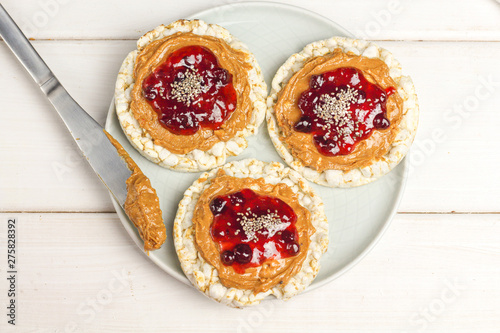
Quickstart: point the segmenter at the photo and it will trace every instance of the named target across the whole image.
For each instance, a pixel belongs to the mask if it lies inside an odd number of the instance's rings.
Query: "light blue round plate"
[[[313,289],[323,285],[338,277],[359,262],[374,246],[381,237],[395,214],[403,192],[407,176],[408,160],[404,159],[394,170],[376,182],[353,189],[335,189],[314,185],[313,186],[323,199],[330,228],[330,245],[327,253],[322,257],[320,273],[308,289]],[[290,55],[299,51],[310,42],[336,36],[353,36],[335,23],[319,15],[300,8],[282,4],[253,2],[231,4],[211,9],[192,15],[190,19],[196,18],[223,26],[245,43],[256,56],[269,87],[274,73]],[[185,283],[189,283],[182,271],[172,242],[172,228],[177,206],[185,191],[198,177],[200,173],[184,173],[169,171],[145,159],[131,146],[123,133],[116,116],[113,102],[110,107],[105,128],[120,142],[150,179],[158,194],[160,201],[168,237],[166,242],[161,249],[151,252],[147,257],[172,276]],[[242,154],[229,160],[254,157],[264,161],[282,161],[269,138],[264,123],[258,135],[249,139],[249,148]],[[143,243],[135,228],[117,202],[113,200],[116,211],[125,228],[139,248],[143,249]]]

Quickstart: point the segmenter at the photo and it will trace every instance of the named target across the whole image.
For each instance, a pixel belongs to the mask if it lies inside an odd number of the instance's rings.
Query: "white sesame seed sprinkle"
[[[199,74],[197,69],[193,69],[189,68],[185,73],[184,71],[184,77],[180,81],[176,81],[170,84],[172,88],[171,92],[171,96],[176,100],[188,106],[190,106],[194,99],[202,93],[203,89],[203,77]]]
[[[320,103],[316,105],[313,111],[319,118],[325,120],[325,125],[319,126],[328,131],[327,135],[331,134],[334,126],[339,136],[344,139],[359,129],[359,125],[353,117],[350,108],[352,104],[358,101],[358,91],[348,85],[347,89],[339,90],[337,86],[335,93],[327,94],[322,94],[319,99]],[[334,136],[334,140],[336,141],[340,137]]]
[[[247,238],[246,241],[249,242],[251,241],[256,242],[258,239],[257,232],[261,232],[265,229],[268,233],[268,236],[271,237],[277,232],[286,229],[290,223],[282,221],[277,213],[268,213],[260,216],[250,212],[245,212],[245,214],[237,213],[243,217],[236,219],[241,224],[244,233]]]

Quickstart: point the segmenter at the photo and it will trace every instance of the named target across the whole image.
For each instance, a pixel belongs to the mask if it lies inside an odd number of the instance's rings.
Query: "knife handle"
[[[0,3],[0,35],[8,46],[31,75],[37,84],[41,87],[54,76],[52,72],[42,59],[23,33]]]
[[[90,127],[101,128],[83,109],[82,110],[67,92],[53,73],[31,44],[15,22],[0,3],[0,35],[11,50],[51,102],[59,113],[63,120],[71,131],[72,127],[76,127],[74,123],[86,123]],[[76,137],[74,132],[72,136]]]
[[[27,70],[60,115],[83,154],[97,174],[123,207],[127,191],[125,181],[130,176],[131,172],[114,147],[103,132],[103,128],[71,97],[33,47],[26,37],[0,3],[0,35],[14,54]]]
[[[27,70],[57,111],[76,140],[83,137],[95,136],[94,133],[102,131],[102,127],[84,110],[74,100],[64,88],[56,77],[40,56],[14,21],[0,3],[0,35],[18,59]],[[77,141],[78,146],[83,150],[81,146],[81,142]]]

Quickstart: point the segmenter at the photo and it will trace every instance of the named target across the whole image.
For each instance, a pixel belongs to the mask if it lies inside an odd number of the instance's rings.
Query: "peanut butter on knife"
[[[106,131],[104,131],[110,141],[116,148],[120,156],[124,159],[133,174],[126,180],[127,190],[127,195],[124,207],[126,213],[137,229],[144,242],[144,250],[149,251],[159,249],[166,240],[166,228],[163,222],[159,201],[156,191],[152,186],[149,178],[144,175],[141,170],[121,145]]]

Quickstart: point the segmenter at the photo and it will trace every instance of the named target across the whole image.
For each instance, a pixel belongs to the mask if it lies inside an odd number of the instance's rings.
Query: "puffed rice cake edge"
[[[404,76],[399,63],[390,52],[368,41],[342,37],[333,37],[328,39],[314,42],[308,45],[301,51],[289,57],[283,65],[279,68],[272,81],[271,92],[267,99],[267,111],[266,116],[269,135],[278,153],[289,166],[300,173],[308,180],[324,186],[345,188],[358,186],[370,183],[380,178],[396,167],[407,154],[414,139],[418,125],[419,109],[418,100],[412,80],[409,76]],[[378,58],[385,62],[389,68],[391,77],[395,80],[398,92],[404,101],[403,114],[398,133],[388,152],[379,160],[366,167],[353,169],[349,171],[335,170],[326,170],[319,172],[305,165],[291,154],[288,148],[281,140],[281,131],[276,119],[273,107],[277,101],[279,92],[284,88],[292,76],[303,67],[304,63],[312,57],[322,56],[338,48],[346,53],[350,52],[370,58]]]
[[[300,174],[278,162],[267,163],[253,159],[230,162],[217,169],[204,173],[188,188],[179,204],[173,227],[173,236],[175,248],[182,268],[186,276],[195,287],[208,297],[223,304],[233,307],[243,307],[257,304],[268,295],[273,295],[277,298],[286,300],[302,292],[315,278],[320,268],[320,258],[328,249],[328,224],[321,198]],[[194,240],[195,228],[192,222],[194,208],[202,192],[209,187],[219,169],[224,170],[227,175],[243,178],[245,177],[264,178],[266,183],[284,183],[292,187],[293,191],[298,194],[300,204],[311,212],[311,221],[316,231],[311,237],[311,243],[301,269],[297,274],[290,279],[286,285],[278,285],[265,292],[254,295],[252,291],[226,287],[219,281],[217,269],[204,260],[196,249]]]
[[[176,171],[195,172],[209,170],[225,163],[227,157],[240,154],[248,145],[246,137],[257,134],[260,125],[265,117],[266,107],[267,87],[261,70],[254,55],[249,51],[246,45],[230,34],[228,30],[215,24],[208,24],[200,20],[178,20],[166,26],[160,25],[137,40],[137,50],[130,52],[123,62],[118,75],[115,87],[115,104],[118,120],[127,138],[133,147],[145,157],[151,161],[163,167]],[[219,142],[206,151],[196,149],[186,154],[176,154],[153,142],[150,134],[140,127],[139,123],[134,117],[130,108],[131,96],[131,91],[134,85],[133,71],[136,58],[140,51],[151,42],[179,32],[191,32],[198,35],[204,35],[216,37],[225,41],[233,48],[247,53],[247,60],[253,68],[248,72],[251,85],[250,98],[253,105],[253,112],[249,124],[226,142]]]

